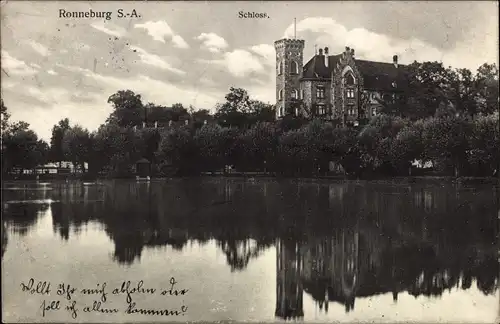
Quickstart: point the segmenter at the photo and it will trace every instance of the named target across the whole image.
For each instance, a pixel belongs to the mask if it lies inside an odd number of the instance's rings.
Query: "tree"
[[[255,100],[251,100],[250,103],[251,111],[250,116],[252,126],[253,124],[261,122],[271,122],[275,120],[275,105],[267,104],[261,101]]]
[[[383,114],[375,117],[362,129],[358,136],[360,153],[366,167],[374,170],[382,166],[390,167],[392,158],[391,154],[393,142],[394,139],[402,128],[408,123],[401,118]]]
[[[252,107],[250,99],[248,94],[246,90],[239,88],[231,87],[229,93],[225,95],[226,102],[221,104],[217,104],[216,108],[215,119],[223,126],[229,126],[244,127],[248,125],[248,114],[252,112]]]
[[[406,168],[410,168],[413,161],[418,160],[422,161],[424,164],[427,160],[423,153],[424,151],[424,145],[422,140],[423,122],[421,119],[413,123],[406,126],[398,132],[393,142],[392,151],[391,153],[392,163],[397,170],[402,170]]]
[[[142,148],[142,157],[148,159],[151,163],[155,163],[155,155],[158,150],[161,139],[160,130],[156,128],[147,127],[139,131],[139,135],[141,136],[141,142],[144,144]]]
[[[473,122],[471,134],[469,137],[469,144],[470,150],[468,156],[468,161],[476,170],[484,175],[486,174],[491,175],[494,171],[499,169],[500,153],[500,133],[498,116],[493,115],[484,117],[483,116],[476,118]]]
[[[216,171],[224,168],[224,166],[228,164],[228,155],[230,149],[227,144],[229,134],[227,129],[215,124],[208,124],[201,127],[196,133],[193,140],[199,153],[198,156],[199,157],[198,166],[205,171]]]
[[[134,164],[140,159],[144,145],[140,134],[129,127],[120,127],[116,124],[105,124],[100,127],[93,137],[93,146],[91,162],[95,164],[97,170],[107,169],[112,174],[119,176],[127,174],[130,174]]]
[[[477,72],[476,79],[478,91],[478,110],[484,115],[492,114],[499,111],[499,72],[497,66],[494,64],[488,64],[486,63],[479,67]]]
[[[9,171],[13,168],[18,168],[21,175],[24,169],[32,169],[39,165],[43,164],[47,161],[48,151],[48,144],[41,140],[39,140],[35,132],[29,129],[29,124],[23,122],[19,122],[11,126],[10,130],[3,139],[4,150],[2,150],[2,171]]]
[[[78,125],[73,126],[65,132],[63,137],[62,144],[63,151],[65,156],[72,162],[75,167],[80,167],[83,173],[85,170],[85,163],[89,161],[90,152],[92,145],[89,132],[85,129]]]
[[[471,129],[469,122],[463,118],[459,117],[447,117],[445,118],[429,118],[424,122],[423,127],[422,136],[425,156],[428,156],[433,162],[444,163],[449,166],[453,167],[455,176],[458,176],[460,171],[464,166],[467,161],[468,139]]]
[[[190,113],[192,118],[193,126],[196,130],[200,128],[206,123],[212,122],[214,117],[211,115],[209,110],[205,109],[204,109],[193,111]]]
[[[447,71],[449,79],[449,85],[448,83],[447,93],[450,103],[453,104],[454,108],[458,113],[474,117],[478,111],[478,84],[476,78],[469,69],[456,69],[454,70],[450,68]]]
[[[276,151],[279,135],[279,130],[272,123],[266,122],[254,124],[250,129],[244,131],[240,131],[235,141],[233,149],[236,166],[242,170],[266,170],[275,168]]]
[[[190,128],[185,126],[170,128],[166,128],[162,130],[158,158],[161,163],[160,168],[169,167],[176,169],[179,174],[187,174],[192,173],[199,162],[195,160],[196,156],[194,146],[193,137]]]
[[[448,88],[450,76],[448,70],[443,67],[442,63],[436,62],[426,62],[420,63],[415,61],[407,67],[408,73],[408,88],[405,96],[408,101],[408,107],[403,115],[412,119],[424,118],[430,116],[434,116],[435,112],[443,102],[448,103],[448,97],[446,92]]]
[[[3,139],[5,135],[9,130],[10,123],[9,125],[9,123],[10,115],[7,110],[7,108],[4,103],[3,99],[0,99],[0,103],[1,125],[1,138]]]
[[[190,119],[190,115],[187,110],[181,103],[177,103],[172,105],[171,110],[171,120],[175,122],[181,121],[188,120]]]
[[[65,158],[63,147],[63,140],[65,132],[70,129],[69,119],[66,118],[59,121],[58,124],[54,125],[52,129],[52,134],[50,142],[50,160],[55,162],[59,162],[59,164],[66,159]]]
[[[128,126],[138,126],[144,121],[145,117],[145,110],[141,100],[141,95],[137,94],[130,90],[125,91],[121,90],[116,93],[110,96],[107,102],[113,104],[114,111],[110,115],[107,121],[110,122],[116,122],[118,125],[123,127]]]

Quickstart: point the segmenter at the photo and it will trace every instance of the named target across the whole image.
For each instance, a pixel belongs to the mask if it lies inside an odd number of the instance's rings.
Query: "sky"
[[[72,125],[78,124],[92,131],[105,121],[112,110],[106,99],[119,90],[130,90],[142,95],[143,102],[169,106],[175,103],[213,111],[217,102],[222,102],[230,87],[241,87],[248,91],[251,98],[275,104],[275,60],[274,41],[286,37],[294,37],[294,17],[296,21],[296,37],[305,40],[305,62],[314,54],[315,45],[319,48],[329,47],[331,54],[341,53],[346,46],[356,49],[356,58],[389,62],[396,53],[401,64],[417,61],[440,61],[446,66],[476,70],[483,63],[498,63],[498,3],[473,1],[419,2],[359,2],[355,1],[309,2],[206,2],[137,2],[1,1],[1,96],[14,120],[25,120],[44,140],[49,140],[52,126],[65,117],[69,118]],[[111,11],[111,18],[60,18],[61,9],[67,12]],[[239,18],[239,11],[265,13],[267,18]],[[130,16],[118,17],[119,9]]]

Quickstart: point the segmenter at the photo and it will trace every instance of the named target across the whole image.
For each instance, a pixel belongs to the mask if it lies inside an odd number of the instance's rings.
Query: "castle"
[[[344,124],[350,124],[357,125],[360,120],[367,120],[378,114],[383,104],[405,99],[404,93],[408,85],[408,75],[406,66],[398,64],[398,56],[394,54],[392,63],[377,62],[355,59],[355,50],[347,47],[343,53],[330,55],[328,47],[321,49],[304,65],[303,51],[306,41],[297,39],[282,39],[275,42],[276,58],[276,117],[281,118],[288,114],[319,117],[331,120],[339,120]]]

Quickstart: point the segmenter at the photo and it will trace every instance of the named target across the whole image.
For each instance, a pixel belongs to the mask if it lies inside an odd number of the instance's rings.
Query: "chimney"
[[[325,55],[325,65],[328,69],[329,63],[329,56],[328,58],[329,51],[328,47],[325,47],[324,51]]]
[[[323,54],[323,49],[320,48],[319,51],[319,55],[322,56]]]
[[[398,57],[399,56],[395,55],[393,57],[393,63],[396,68],[398,67]]]

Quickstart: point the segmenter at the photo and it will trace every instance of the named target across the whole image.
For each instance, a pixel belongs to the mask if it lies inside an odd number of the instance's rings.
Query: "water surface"
[[[145,286],[169,287],[171,278],[175,277],[177,289],[189,289],[184,296],[159,298],[145,294],[133,297],[138,307],[162,309],[188,308],[183,316],[151,316],[124,313],[125,297],[106,301],[106,307],[121,308],[118,314],[79,313],[76,321],[90,322],[179,321],[281,321],[287,319],[300,319],[310,322],[494,322],[497,317],[499,301],[498,280],[499,269],[496,244],[498,224],[498,191],[491,186],[419,185],[358,182],[316,182],[228,179],[197,179],[150,182],[110,181],[97,184],[65,183],[25,184],[21,183],[5,184],[2,190],[3,225],[2,238],[2,294],[3,320],[7,322],[36,322],[72,321],[67,312],[53,312],[43,317],[39,308],[42,297],[28,295],[20,290],[20,283],[33,278],[54,283],[64,282],[90,288],[106,281],[108,288],[119,287],[125,281],[137,282],[142,279]],[[97,297],[87,296],[78,300],[79,305],[91,304]]]

